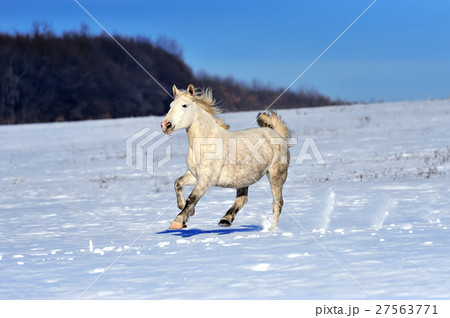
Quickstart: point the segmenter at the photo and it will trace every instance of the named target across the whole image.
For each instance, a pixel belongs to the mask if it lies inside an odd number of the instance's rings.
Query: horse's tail
[[[259,113],[257,117],[257,122],[260,127],[268,127],[274,130],[284,139],[288,142],[289,134],[289,130],[286,124],[276,112],[271,110],[271,111],[266,112],[262,113]]]

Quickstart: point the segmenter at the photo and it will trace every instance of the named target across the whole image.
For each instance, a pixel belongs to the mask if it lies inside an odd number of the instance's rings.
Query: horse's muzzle
[[[169,134],[173,129],[173,127],[174,127],[170,121],[162,121],[161,123],[161,127],[163,131],[165,134]]]

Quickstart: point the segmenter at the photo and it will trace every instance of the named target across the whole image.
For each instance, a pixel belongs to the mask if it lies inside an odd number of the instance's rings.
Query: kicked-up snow
[[[159,132],[161,117],[9,126],[0,126],[0,299],[380,299],[448,299],[450,295],[450,100],[279,110],[298,143],[290,149],[292,157],[287,181],[283,190],[285,203],[278,230],[271,231],[272,197],[267,177],[249,188],[249,202],[238,214],[231,228],[222,228],[216,224],[234,201],[235,189],[212,188],[199,202],[185,230],[167,231],[177,212],[173,182],[186,170],[187,138],[184,131],[177,132],[155,152],[153,175],[126,165],[126,140],[146,127]],[[222,114],[232,130],[255,127],[256,112]],[[310,137],[326,164],[319,164],[312,148],[301,150],[305,139]],[[155,164],[165,158],[168,150],[171,159],[160,167]]]

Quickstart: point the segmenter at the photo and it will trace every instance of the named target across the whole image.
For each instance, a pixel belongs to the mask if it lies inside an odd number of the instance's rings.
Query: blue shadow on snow
[[[258,225],[242,225],[241,228],[220,228],[211,230],[193,229],[171,230],[167,230],[155,233],[158,234],[171,234],[175,236],[186,237],[191,237],[196,235],[205,234],[212,234],[225,235],[234,233],[245,232],[258,232],[263,230],[263,227]]]

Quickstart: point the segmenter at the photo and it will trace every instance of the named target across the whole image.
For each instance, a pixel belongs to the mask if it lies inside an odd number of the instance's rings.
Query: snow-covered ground
[[[185,231],[166,231],[177,212],[173,183],[186,169],[187,138],[184,131],[175,132],[170,140],[171,160],[151,176],[126,165],[125,140],[145,127],[159,131],[160,117],[0,127],[0,299],[209,299],[413,299],[426,298],[449,299],[450,293],[450,99],[445,101],[407,102],[278,111],[300,142],[290,150],[293,158],[284,190],[285,204],[277,231],[267,231],[272,203],[267,177],[249,188],[249,203],[241,210],[231,228],[219,228],[216,223],[234,201],[235,191],[231,189],[213,188],[200,201]],[[305,160],[300,166],[294,163],[305,137],[312,137],[326,162],[321,166],[314,160]],[[257,112],[222,114],[233,130],[251,127]],[[157,157],[161,159],[166,148],[160,147]]]

